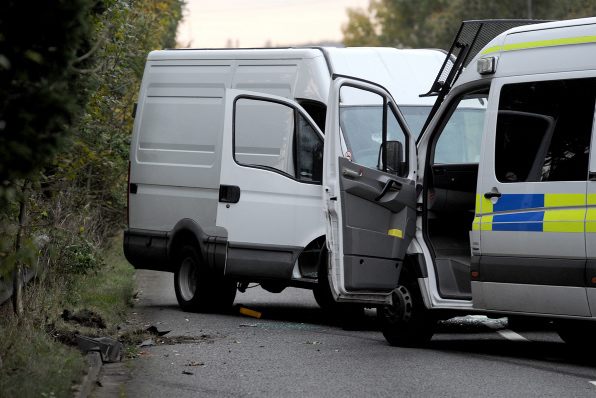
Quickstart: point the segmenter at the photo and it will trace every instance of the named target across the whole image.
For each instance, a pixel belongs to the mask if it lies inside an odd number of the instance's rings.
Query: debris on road
[[[148,347],[156,345],[153,339],[147,339],[140,343],[138,347]]]
[[[306,341],[305,344],[316,345],[322,344],[318,341]]]
[[[171,332],[169,331],[171,330],[163,331],[158,330],[156,326],[152,325],[145,329],[147,332],[157,336],[163,336]]]
[[[190,362],[185,366],[193,367],[200,366],[205,366],[205,363],[201,362],[192,361]]]
[[[195,375],[193,374],[195,373],[191,372],[185,370],[181,372],[183,373],[181,374],[190,375]]]
[[[77,344],[80,350],[85,353],[92,352],[99,352],[103,363],[116,362],[120,362],[122,358],[122,352],[124,347],[122,343],[111,338],[105,337],[93,338],[76,334]]]
[[[258,327],[258,324],[239,324],[239,327]]]
[[[258,319],[260,319],[262,315],[262,313],[251,309],[240,306],[239,305],[239,310],[238,310],[240,314]]]

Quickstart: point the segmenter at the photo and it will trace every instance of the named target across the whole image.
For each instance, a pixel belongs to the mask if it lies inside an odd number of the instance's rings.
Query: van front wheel
[[[392,292],[392,305],[380,307],[377,311],[383,335],[392,346],[411,347],[422,346],[428,343],[432,337],[436,321],[425,307],[417,287],[411,286],[400,286]]]
[[[197,251],[192,245],[185,245],[179,253],[178,257],[176,270],[174,276],[174,284],[177,300],[180,306],[184,311],[197,312],[206,312],[225,311],[230,309],[233,303],[236,292],[236,286],[235,282],[224,279],[223,276],[218,276],[205,265]]]

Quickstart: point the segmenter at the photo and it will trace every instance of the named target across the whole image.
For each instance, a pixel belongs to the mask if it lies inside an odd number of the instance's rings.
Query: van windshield
[[[432,106],[399,106],[399,109],[404,117],[407,123],[411,133],[414,140],[420,135],[425,122],[431,110]]]
[[[363,125],[373,125],[377,124],[379,119],[382,115],[381,110],[381,106],[344,106],[341,110],[342,129],[347,131],[347,135],[352,131],[358,131],[354,128],[356,123]],[[404,117],[414,140],[420,135],[423,126],[431,110],[432,106],[399,106],[399,109]],[[392,139],[390,134],[387,139]]]

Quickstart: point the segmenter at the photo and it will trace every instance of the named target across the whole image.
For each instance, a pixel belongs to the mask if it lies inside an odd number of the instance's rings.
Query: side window
[[[273,169],[292,178],[306,182],[321,182],[322,172],[323,140],[305,117],[292,107],[281,103],[265,100],[241,97],[235,101],[234,118],[234,157],[237,163],[241,165]]]
[[[323,148],[323,143],[320,137],[313,128],[303,116],[298,113],[297,136],[297,176],[300,181],[322,182]]]
[[[596,90],[596,78],[587,78],[510,84],[503,86],[500,96],[495,147],[495,170],[497,179],[503,183],[561,181],[583,181],[587,179],[591,130],[594,118]]]
[[[443,128],[437,141],[434,151],[433,164],[478,164],[480,156],[480,148],[484,123],[488,93],[484,90],[479,92],[469,93],[460,98]]]
[[[402,176],[407,175],[408,171],[407,162],[407,137],[403,130],[393,109],[382,95],[362,89],[345,85],[341,87],[340,126],[346,142],[346,146],[354,162],[369,168],[383,169],[382,160],[382,149],[383,140],[399,142],[399,146],[395,147],[399,151],[398,156],[401,160],[399,170],[391,170]],[[386,137],[383,137],[384,128],[386,128]],[[384,112],[387,116],[384,121]]]

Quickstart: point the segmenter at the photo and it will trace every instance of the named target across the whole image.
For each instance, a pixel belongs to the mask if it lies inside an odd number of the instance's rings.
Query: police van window
[[[506,183],[560,181],[583,181],[587,179],[590,141],[594,114],[596,91],[596,78],[587,78],[510,84],[503,86],[500,96],[495,147],[495,170],[498,181]]]
[[[365,90],[348,86],[342,86],[340,93],[342,101],[340,105],[340,126],[346,141],[346,145],[354,162],[369,168],[381,168],[380,161],[382,141],[384,99],[381,95]],[[406,159],[407,138],[390,106],[387,105],[387,141],[398,141],[402,143],[402,159]],[[399,175],[407,175],[407,160],[402,165]]]
[[[240,98],[235,102],[234,115],[234,157],[237,163],[242,165],[273,169],[292,178],[307,182],[320,182],[322,174],[322,161],[323,141],[306,119],[296,110],[290,106],[275,102],[250,98]]]
[[[434,149],[434,159],[433,164],[478,164],[480,156],[480,147],[482,136],[487,103],[488,93],[484,91],[466,94],[460,98],[448,121],[445,124]]]

